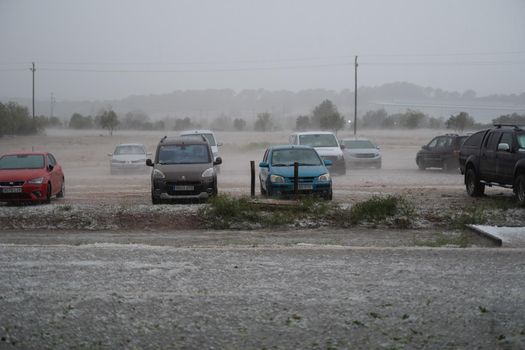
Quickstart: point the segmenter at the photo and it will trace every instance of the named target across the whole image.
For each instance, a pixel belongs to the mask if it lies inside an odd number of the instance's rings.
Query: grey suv
[[[150,159],[146,159],[146,165],[153,167],[151,175],[151,195],[153,204],[158,204],[165,200],[184,199],[206,199],[217,194],[217,176],[213,165],[218,165],[222,163],[222,159],[218,157],[214,160],[211,147],[204,137],[185,138],[170,138],[164,137],[158,144],[154,161]]]

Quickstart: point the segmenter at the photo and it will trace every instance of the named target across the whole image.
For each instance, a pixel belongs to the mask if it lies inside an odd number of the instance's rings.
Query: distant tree
[[[344,128],[345,124],[345,120],[343,116],[342,116],[338,113],[334,113],[336,114],[331,114],[323,117],[320,121],[320,128],[324,130],[332,130],[335,132]]]
[[[314,108],[311,120],[311,125],[313,128],[317,128],[321,127],[321,120],[324,118],[332,118],[331,115],[340,115],[336,107],[330,100],[326,99],[320,104]]]
[[[233,127],[234,125],[235,130],[239,131],[243,131],[246,127],[246,122],[245,120],[240,118],[235,118],[233,122]]]
[[[296,127],[295,125],[296,130],[302,131],[310,129],[311,126],[310,119],[308,116],[298,116],[296,120]]]
[[[150,121],[149,117],[145,112],[141,111],[133,111],[125,114],[123,119],[120,124],[122,129],[143,130],[151,130],[151,122],[148,126],[149,121]]]
[[[464,112],[460,112],[459,114],[455,116],[453,115],[447,120],[446,125],[447,129],[453,129],[457,131],[462,132],[467,128],[471,128],[475,123],[475,121],[468,113]]]
[[[36,133],[39,129],[39,124],[35,122],[29,114],[27,107],[22,106],[14,102],[9,102],[5,104],[0,103],[0,137],[4,134],[10,134],[15,135]]]
[[[270,131],[273,127],[273,123],[271,119],[271,115],[269,113],[265,112],[264,113],[260,113],[257,115],[257,119],[254,126],[254,130],[257,131]]]
[[[118,117],[116,113],[111,109],[107,109],[109,110],[104,110],[101,114],[97,115],[99,122],[100,126],[104,129],[107,129],[111,137],[112,135],[114,130],[119,123]]]
[[[188,117],[182,119],[180,118],[176,119],[175,122],[174,130],[182,130],[189,129],[193,128],[193,124],[190,118]]]
[[[211,128],[215,130],[230,130],[232,129],[233,123],[230,117],[224,114],[221,114],[220,116],[215,119],[211,122]]]
[[[434,117],[430,117],[428,120],[428,127],[434,129],[441,129],[446,125],[443,117],[438,118]]]
[[[426,116],[423,112],[419,111],[411,110],[409,108],[409,110],[400,116],[400,122],[401,126],[410,129],[414,129],[420,127],[421,121],[425,120]]]
[[[166,128],[165,123],[163,120],[158,120],[160,121],[156,121],[153,125],[153,129],[156,130],[164,130]]]
[[[511,113],[513,114],[503,115],[501,116],[492,120],[493,124],[508,124],[521,125],[525,125],[525,113],[524,115],[520,115],[516,113]]]
[[[387,112],[383,109],[378,109],[380,110],[371,111],[367,111],[363,117],[362,119],[363,121],[363,126],[369,128],[379,128],[384,127],[385,122],[388,117],[388,116]]]
[[[78,113],[74,113],[71,117],[69,123],[69,128],[78,129],[86,129],[93,128],[94,124],[93,122],[93,118],[90,116],[84,116]]]

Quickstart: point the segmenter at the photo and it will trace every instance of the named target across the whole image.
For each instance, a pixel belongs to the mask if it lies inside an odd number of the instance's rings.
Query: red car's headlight
[[[27,182],[27,183],[32,184],[40,184],[42,183],[44,178],[43,177],[39,177],[39,178],[32,179],[28,181]]]

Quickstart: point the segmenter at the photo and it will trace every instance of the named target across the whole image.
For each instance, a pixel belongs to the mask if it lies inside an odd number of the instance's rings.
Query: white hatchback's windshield
[[[205,144],[183,144],[181,145],[169,145],[161,146],[159,152],[159,157],[158,162],[161,164],[190,164],[209,163],[211,162],[208,150],[208,146]]]
[[[315,150],[311,149],[285,149],[281,150],[274,150],[272,153],[272,166],[293,166],[295,161],[302,166],[317,166],[322,164],[321,160]]]
[[[370,141],[366,140],[350,140],[346,141],[343,141],[343,145],[348,149],[364,149],[377,148]]]
[[[315,147],[338,147],[337,140],[333,134],[313,134],[309,135],[299,135],[299,144],[304,145]]]
[[[41,155],[7,155],[0,158],[0,169],[39,169],[44,167],[44,157]]]

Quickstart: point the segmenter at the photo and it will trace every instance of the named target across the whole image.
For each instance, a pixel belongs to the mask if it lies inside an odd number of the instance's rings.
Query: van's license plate
[[[180,185],[173,186],[174,190],[177,191],[192,191],[194,190],[194,186],[181,185]]]

